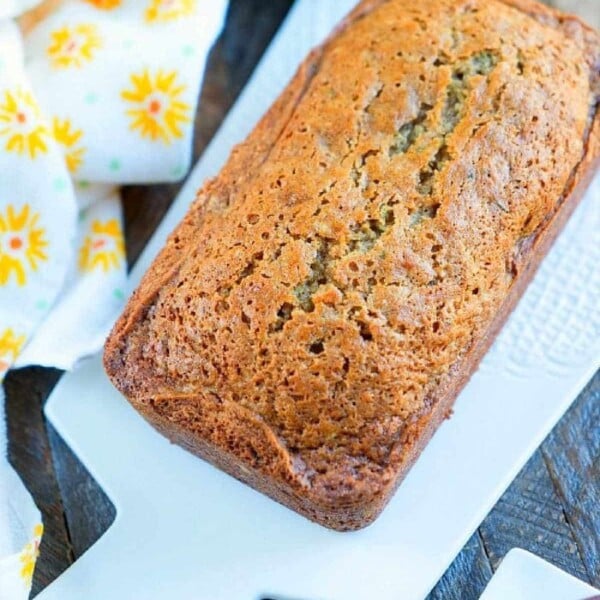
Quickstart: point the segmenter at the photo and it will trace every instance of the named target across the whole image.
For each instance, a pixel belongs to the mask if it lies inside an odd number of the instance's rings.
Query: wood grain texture
[[[58,484],[65,514],[66,524],[74,559],[82,555],[92,544],[96,542],[112,523],[116,515],[115,509],[110,500],[58,434],[51,424],[47,422],[47,430]]]
[[[527,548],[579,577],[600,586],[600,378],[598,374],[500,500],[429,596],[429,600],[474,600],[478,597],[505,553],[514,546]],[[34,579],[33,596],[50,582],[95,541],[113,520],[114,512],[109,500],[49,424],[45,424],[41,410],[43,402],[60,376],[57,370],[32,368],[10,373],[6,383],[10,446],[9,456],[43,512],[46,530]],[[201,154],[240,91],[292,2],[288,0],[267,3],[262,0],[232,0],[225,31],[211,53],[196,122],[194,156]],[[125,188],[124,195],[129,265],[136,259],[178,191],[179,185]],[[579,4],[578,9],[584,10],[600,0],[553,0],[554,4],[564,3]]]
[[[478,600],[493,573],[480,533],[476,531],[430,594],[427,600]]]
[[[585,568],[572,532],[567,522],[561,502],[556,492],[540,451],[537,451],[488,516],[479,529],[494,571],[506,553],[514,547],[519,547],[545,557],[550,562],[582,579],[587,580]]]
[[[74,557],[65,522],[64,509],[55,474],[42,411],[42,404],[60,377],[61,371],[34,367],[11,372],[5,380],[6,406],[9,444],[8,449],[9,460],[18,473],[29,490],[42,514],[45,530],[40,550],[45,559],[38,564],[34,574],[33,587],[34,593],[50,583],[72,563]]]
[[[596,587],[600,587],[600,373],[598,373],[589,384],[578,401],[553,431],[542,446],[541,453],[563,509],[565,517],[586,570],[589,581]]]

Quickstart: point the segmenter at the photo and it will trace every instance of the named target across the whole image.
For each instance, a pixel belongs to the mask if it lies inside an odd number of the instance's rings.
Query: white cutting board
[[[47,416],[115,503],[117,519],[102,539],[38,597],[42,600],[256,600],[265,596],[297,600],[416,600],[425,597],[513,478],[600,365],[600,184],[598,180],[544,265],[530,290],[472,381],[461,395],[453,418],[440,429],[379,520],[364,531],[338,534],[315,525],[167,442],[147,425],[110,385],[96,357],[62,379],[46,406]],[[290,77],[307,50],[320,41],[351,6],[354,0],[299,0],[248,85],[134,270],[132,286],[136,284],[168,233],[181,218],[201,181],[218,171],[233,144],[244,137]]]

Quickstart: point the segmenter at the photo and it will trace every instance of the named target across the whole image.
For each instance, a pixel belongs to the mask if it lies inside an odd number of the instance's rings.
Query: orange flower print
[[[38,105],[30,92],[22,90],[5,91],[4,100],[0,107],[0,135],[7,138],[5,148],[8,152],[12,152],[22,155],[28,155],[31,159],[35,159],[38,153],[42,154],[48,151],[47,142],[48,130],[41,120],[41,113]]]
[[[79,254],[79,267],[81,271],[89,272],[99,268],[108,273],[112,268],[118,268],[125,255],[125,249],[122,230],[117,219],[110,219],[104,222],[96,219],[92,221],[90,232],[85,238]]]
[[[159,22],[165,22],[192,15],[195,9],[195,0],[151,0],[145,14],[146,21],[150,23]]]
[[[16,335],[12,328],[6,328],[0,336],[0,377],[9,369],[9,367],[13,364],[25,342],[25,335]]]
[[[78,144],[83,136],[83,131],[72,127],[70,119],[61,120],[55,117],[53,121],[53,137],[58,142],[62,149],[68,169],[71,173],[75,173],[79,168],[83,161],[83,157],[85,153],[86,149]]]
[[[122,4],[122,0],[85,0],[90,4],[101,10],[111,10],[118,7]]]
[[[96,52],[102,45],[102,41],[98,33],[97,27],[92,24],[82,24],[74,26],[66,26],[51,33],[51,41],[47,51],[48,56],[52,65],[57,69],[74,67],[78,68],[93,60]]]
[[[168,72],[158,71],[154,77],[146,70],[140,74],[132,74],[131,79],[132,89],[123,91],[120,97],[133,106],[125,113],[132,119],[130,127],[131,131],[138,131],[143,138],[148,138],[153,141],[161,141],[168,144],[174,139],[183,137],[182,125],[191,121],[190,115],[191,107],[180,99],[186,87],[177,83],[177,71]]]
[[[30,588],[36,561],[39,555],[39,549],[42,533],[43,535],[43,525],[40,523],[35,526],[33,540],[25,546],[20,556],[20,560],[22,565],[20,574],[28,589]]]
[[[0,286],[7,285],[15,277],[18,286],[26,285],[28,273],[37,271],[39,262],[48,260],[45,250],[48,244],[45,238],[45,230],[38,225],[39,213],[32,212],[28,204],[24,204],[20,211],[9,204],[5,213],[0,213]]]

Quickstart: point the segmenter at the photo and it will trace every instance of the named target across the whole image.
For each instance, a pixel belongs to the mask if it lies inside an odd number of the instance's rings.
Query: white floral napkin
[[[40,2],[40,0],[3,0],[0,4],[0,19],[5,19],[18,16],[20,15]]]
[[[206,56],[222,24],[227,0],[66,0],[41,20],[24,40],[12,19],[38,3],[34,0],[0,0],[0,379],[13,366],[39,364],[69,369],[82,357],[98,351],[124,302],[126,270],[122,217],[118,186],[127,183],[147,183],[180,180],[190,168],[193,123]],[[39,512],[5,458],[6,437],[3,411],[0,415],[0,600],[18,600],[28,596],[42,530]]]

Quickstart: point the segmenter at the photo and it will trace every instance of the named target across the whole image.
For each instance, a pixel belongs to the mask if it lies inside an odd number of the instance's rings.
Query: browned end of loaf
[[[530,277],[544,250],[571,209],[598,153],[597,130],[590,134],[596,113],[599,51],[597,35],[577,21],[528,0],[370,0],[361,3],[324,45],[311,54],[288,87],[245,142],[235,149],[223,171],[205,186],[138,288],[106,345],[105,366],[113,382],[156,427],[172,439],[316,521],[338,529],[354,529],[372,522],[443,417]]]

